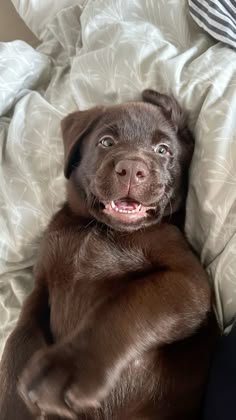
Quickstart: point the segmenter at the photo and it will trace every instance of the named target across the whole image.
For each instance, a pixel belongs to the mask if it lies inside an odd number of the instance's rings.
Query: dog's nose
[[[125,183],[136,184],[140,183],[144,181],[148,175],[149,172],[147,167],[145,163],[141,161],[129,160],[122,160],[117,163],[115,167],[115,171],[120,180]]]

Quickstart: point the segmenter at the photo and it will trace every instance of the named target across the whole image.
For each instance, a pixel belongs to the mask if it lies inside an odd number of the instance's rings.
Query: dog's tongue
[[[123,210],[138,210],[139,206],[140,208],[140,203],[138,203],[138,202],[126,199],[118,199],[120,200],[115,200],[114,203],[117,208]]]

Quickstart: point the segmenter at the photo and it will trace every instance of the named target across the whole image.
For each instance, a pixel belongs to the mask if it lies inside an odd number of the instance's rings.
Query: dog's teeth
[[[135,209],[129,210],[121,209],[115,205],[114,201],[111,201],[111,208],[117,212],[127,214],[132,214],[136,213],[141,210],[142,205],[140,203]]]

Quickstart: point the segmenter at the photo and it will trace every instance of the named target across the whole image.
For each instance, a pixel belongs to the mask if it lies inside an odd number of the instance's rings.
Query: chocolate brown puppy
[[[87,111],[71,113],[62,123],[65,152],[65,175],[67,179],[67,201],[51,221],[44,235],[35,272],[35,287],[25,303],[17,326],[7,341],[1,364],[0,383],[0,420],[32,420],[41,415],[44,419],[133,420],[199,420],[201,402],[216,330],[216,324],[212,310],[212,297],[206,274],[176,224],[176,215],[184,211],[189,167],[194,147],[193,137],[188,129],[183,111],[175,99],[151,90],[144,90],[142,102],[130,103],[108,107],[96,107]]]

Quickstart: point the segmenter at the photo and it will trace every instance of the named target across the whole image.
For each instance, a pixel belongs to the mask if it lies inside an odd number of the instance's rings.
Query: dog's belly
[[[160,349],[156,349],[143,355],[139,358],[132,361],[128,367],[124,370],[118,382],[108,398],[102,406],[104,415],[102,420],[165,420],[168,418],[176,420],[196,420],[200,418],[199,409],[206,379],[207,371],[205,363],[208,363],[208,357],[206,352],[201,363],[194,363],[198,357],[200,352],[204,351],[204,342],[194,341],[195,345],[190,341],[186,340],[186,344],[184,349],[182,343],[176,343]],[[112,415],[106,415],[109,410]]]
[[[186,340],[185,345],[177,343],[145,353],[133,359],[124,370],[114,389],[102,405],[102,413],[93,414],[91,419],[111,420],[157,420],[163,420],[168,412],[170,417],[178,408],[178,404],[182,405],[182,401],[186,399],[186,411],[189,402],[189,418],[195,420],[195,413],[191,411],[194,407],[198,407],[204,383],[206,379],[205,375],[206,371],[203,359],[201,364],[193,363],[193,360],[198,360],[199,354],[204,354],[204,343],[196,336],[195,340]],[[53,333],[56,341],[63,339],[70,333],[84,324],[88,318],[88,313],[91,318],[96,317],[96,295],[91,295],[89,300],[85,287],[84,292],[80,287],[80,300],[75,299],[75,290],[65,293],[59,293],[55,297],[55,308],[52,301],[52,307],[51,317]],[[66,309],[71,301],[70,308],[73,307],[73,319]]]
[[[109,396],[104,402],[102,406],[103,416],[100,410],[99,414],[92,414],[91,419],[112,420],[137,420],[137,414],[143,410],[144,403],[147,404],[148,398],[151,405],[152,395],[148,396],[149,391],[153,392],[157,382],[160,382],[160,369],[156,370],[155,364],[155,360],[157,356],[157,351],[152,353],[141,355],[130,362],[130,363],[123,372],[120,379]],[[86,299],[80,287],[81,299],[75,301],[78,303],[70,303],[70,311],[73,306],[73,318],[68,310],[68,302],[74,301],[75,296],[73,291],[66,294],[64,293],[53,294],[53,299],[51,303],[51,326],[54,338],[56,342],[60,342],[68,335],[85,324],[88,318],[92,318],[96,316],[96,297],[91,295],[89,300],[86,292]],[[145,393],[145,402],[141,399]],[[141,415],[140,420],[145,420]],[[61,304],[58,307],[58,300]],[[57,310],[60,306],[61,310]]]

